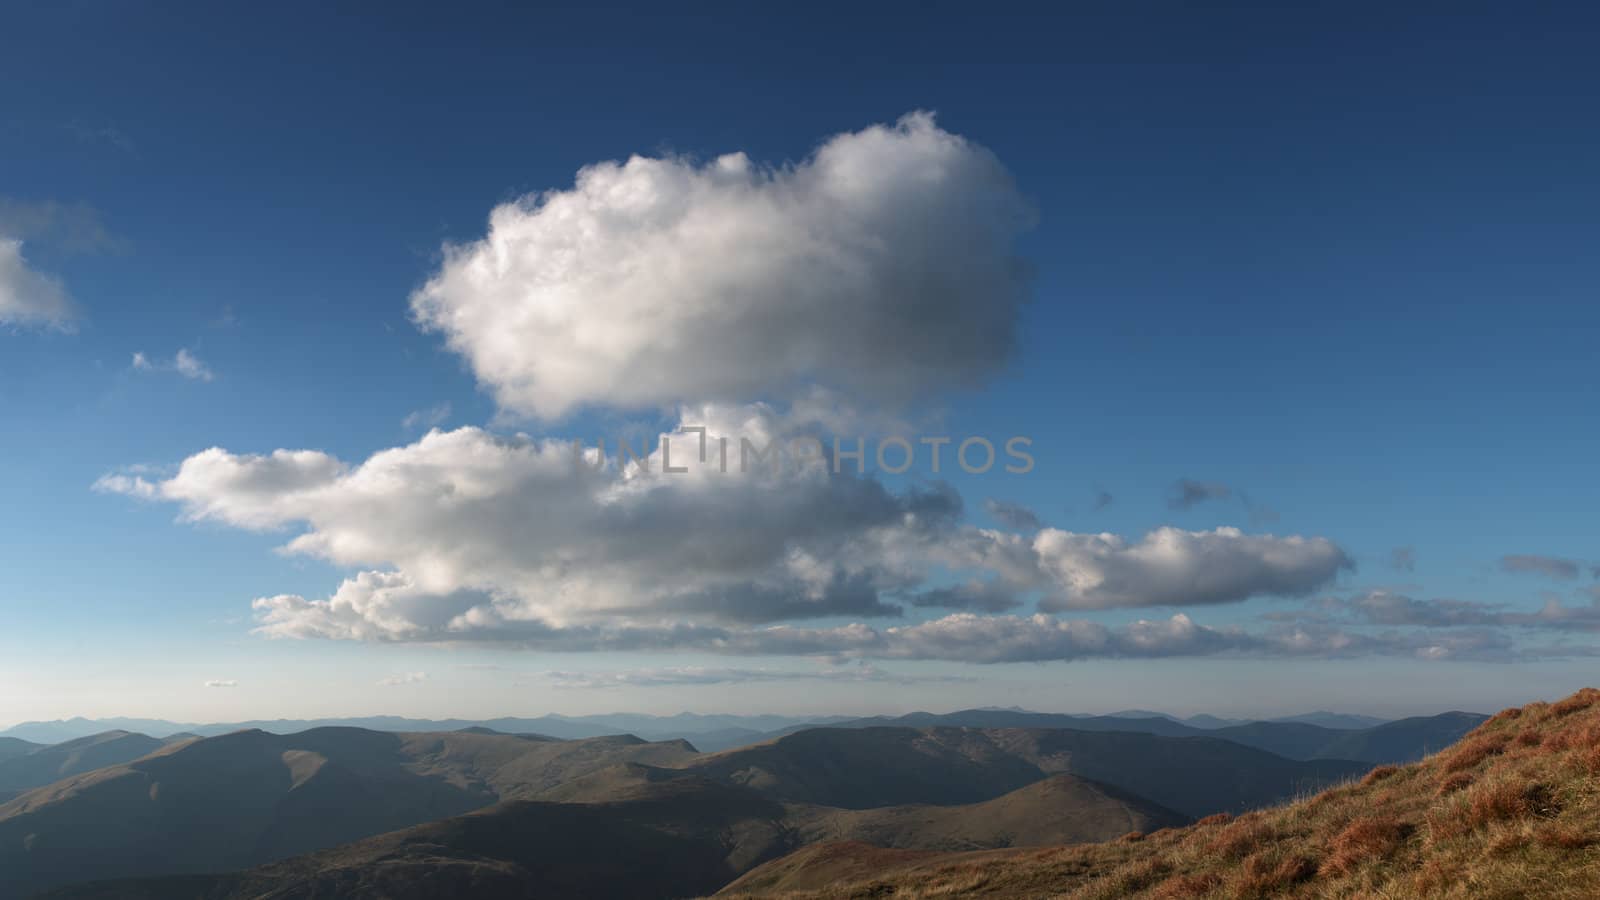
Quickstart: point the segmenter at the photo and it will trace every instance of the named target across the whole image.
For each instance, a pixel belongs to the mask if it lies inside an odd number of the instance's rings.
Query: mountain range
[[[816,843],[748,872],[719,892],[718,897],[817,900],[880,897],[1107,898],[1268,897],[1308,898],[1341,897],[1582,898],[1599,896],[1600,805],[1593,799],[1600,774],[1600,691],[1587,689],[1560,701],[1504,710],[1454,745],[1415,764],[1376,766],[1361,779],[1290,804],[1237,816],[1214,815],[1184,827],[1129,834],[1116,841],[1037,849],[947,853],[902,851],[850,841]]]
[[[66,890],[64,896],[254,896],[262,884],[278,884],[276,896],[425,897],[470,890],[472,896],[527,896],[534,888],[560,896],[686,896],[712,892],[754,866],[815,841],[849,839],[944,850],[1110,839],[1127,831],[1176,826],[1201,812],[1281,799],[1361,772],[1358,762],[1292,761],[1220,740],[1054,730],[931,728],[826,728],[804,731],[742,749],[700,755],[684,743],[648,743],[632,737],[570,741],[488,734],[395,734],[347,729],[319,729],[285,738],[258,731],[187,741],[143,759],[34,790],[0,809],[0,865],[18,893],[83,880],[159,875],[155,881]],[[205,872],[245,870],[217,878]]]
[[[946,853],[1110,840],[1131,832],[1159,831],[1215,814],[1241,814],[1357,777],[1376,763],[1403,763],[1457,738],[1483,719],[1462,712],[1342,730],[1298,722],[1251,723],[1204,729],[1163,716],[1076,716],[989,709],[888,718],[838,719],[826,727],[784,725],[755,743],[707,752],[683,739],[652,741],[630,734],[564,739],[527,728],[552,720],[496,720],[454,730],[425,732],[323,726],[286,735],[252,728],[216,736],[180,735],[165,739],[118,730],[51,745],[0,741],[0,805],[0,899],[57,889],[63,897],[291,897],[526,896],[535,891],[565,896],[690,896],[712,893],[757,867],[815,846],[870,846],[875,852]],[[723,717],[673,717],[679,725],[740,729]]]
[[[1267,720],[1240,720],[1201,715],[1182,718],[1158,712],[1130,710],[1104,715],[1040,713],[1017,709],[986,708],[943,713],[918,712],[900,716],[848,717],[844,716],[794,717],[771,715],[704,715],[688,713],[667,716],[627,713],[581,716],[504,717],[484,720],[454,719],[435,720],[385,716],[342,718],[258,720],[224,723],[184,723],[158,719],[108,718],[24,722],[0,733],[0,760],[6,759],[5,740],[17,739],[36,744],[53,744],[112,731],[126,731],[162,737],[184,734],[212,736],[253,729],[286,735],[322,727],[351,727],[390,732],[450,732],[484,727],[500,733],[538,734],[567,740],[626,733],[653,741],[682,739],[705,751],[731,749],[806,728],[825,726],[866,727],[876,725],[994,727],[1059,727],[1083,730],[1131,730],[1170,736],[1221,736],[1227,729],[1246,729],[1229,736],[1268,749],[1280,747],[1302,755],[1298,758],[1337,758],[1336,736],[1325,732],[1363,731],[1397,723],[1365,716],[1318,712]],[[1274,727],[1282,725],[1306,725],[1322,731],[1301,731],[1299,739],[1270,737],[1290,732]],[[1446,724],[1439,732],[1439,747],[1463,733]],[[1481,721],[1484,716],[1458,712],[1442,714],[1466,722]],[[1416,724],[1444,718],[1430,716],[1398,720]]]

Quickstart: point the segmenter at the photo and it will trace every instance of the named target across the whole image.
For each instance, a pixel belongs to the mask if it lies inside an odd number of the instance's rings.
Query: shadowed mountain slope
[[[0,791],[22,792],[49,784],[74,775],[135,760],[163,747],[165,742],[144,735],[120,731],[114,731],[50,746],[36,747],[28,753],[0,760]]]
[[[28,754],[43,748],[43,745],[16,738],[0,737],[0,762]]]
[[[405,900],[452,896],[487,898],[563,897],[582,898],[688,897],[711,893],[746,871],[815,838],[853,835],[894,844],[948,849],[1109,838],[1136,826],[1152,828],[1184,821],[1182,817],[1111,789],[1067,776],[1055,777],[981,805],[948,807],[905,807],[852,811],[779,803],[754,791],[679,773],[629,766],[632,787],[618,787],[615,799],[592,803],[513,802],[451,820],[417,827],[237,874],[210,878],[170,878],[91,885],[61,890],[62,898],[163,898],[180,896],[218,900],[333,897]]]
[[[988,800],[1055,774],[1070,774],[1105,784],[1188,816],[1246,809],[1276,802],[1363,771],[1363,764],[1336,760],[1294,761],[1226,741],[1209,738],[1170,738],[1130,732],[1088,732],[1053,729],[891,728],[822,728],[796,733],[766,743],[702,757],[685,765],[688,770],[725,783],[744,785],[784,800],[855,809],[918,803],[953,805]]]
[[[802,844],[842,840],[858,841],[882,847],[948,851],[1014,846],[1032,846],[1109,840],[1132,831],[1149,831],[1186,824],[1190,818],[1118,789],[1069,775],[1055,775],[989,801],[961,806],[911,805],[862,810],[844,810],[814,806],[793,806],[789,817]]]
[[[1167,737],[1207,737],[1224,739],[1293,759],[1344,759],[1372,763],[1411,762],[1456,740],[1486,719],[1485,715],[1457,712],[1399,720],[1362,728],[1334,727],[1293,720],[1263,721],[1203,728],[1157,714],[1142,715],[1135,711],[1107,716],[1080,716],[1026,712],[1015,710],[977,709],[944,714],[916,713],[896,718],[877,717],[854,720],[831,727],[937,727],[1063,729],[1098,732],[1111,731],[1147,733]],[[1345,717],[1344,724],[1361,721],[1360,717]]]
[[[826,900],[885,897],[1136,898],[1336,897],[1581,898],[1600,896],[1600,717],[1600,691],[1588,689],[1554,704],[1539,703],[1502,712],[1447,749],[1409,766],[1378,766],[1360,780],[1289,805],[1235,817],[1215,816],[1186,827],[1108,843],[1054,848],[947,854],[906,854],[848,843],[818,844],[753,870],[718,896]]]
[[[61,891],[54,896],[127,900],[190,897],[210,900],[344,898],[351,900],[429,900],[442,897],[469,897],[490,900],[537,897],[582,898],[688,897],[711,893],[746,869],[793,847],[791,838],[782,825],[783,806],[754,793],[697,779],[681,778],[658,784],[629,799],[593,804],[516,801],[471,814],[420,826],[237,874],[207,878],[167,878],[84,886]]]
[[[0,805],[0,897],[12,897],[53,885],[89,879],[239,869],[466,812],[507,799],[534,795],[575,776],[633,759],[661,763],[677,762],[695,753],[683,742],[652,744],[627,736],[554,743],[505,735],[447,734],[391,734],[331,727],[284,737],[254,730],[171,745],[141,759],[65,779]]]

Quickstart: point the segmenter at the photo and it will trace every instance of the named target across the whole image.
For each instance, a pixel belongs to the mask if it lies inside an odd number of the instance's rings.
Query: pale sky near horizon
[[[204,721],[388,714],[441,718],[621,711],[878,714],[984,706],[1265,716],[1321,709],[1395,716],[1553,699],[1593,682],[1600,634],[1600,417],[1600,275],[1596,12],[1464,5],[1446,18],[1402,10],[1083,5],[1049,14],[929,6],[843,11],[594,12],[396,5],[363,17],[302,3],[251,11],[85,2],[12,9],[0,40],[0,724],[85,715]],[[866,462],[729,473],[694,457],[699,427],[732,443],[863,442]],[[665,433],[686,473],[576,465],[572,442],[657,446]],[[965,472],[954,456],[967,437],[995,445],[994,466]]]

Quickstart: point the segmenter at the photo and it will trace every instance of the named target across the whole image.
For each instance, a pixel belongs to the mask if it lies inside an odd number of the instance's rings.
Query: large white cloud
[[[1031,536],[991,530],[970,530],[952,544],[951,560],[958,565],[974,565],[989,569],[1015,585],[1042,588],[1047,592],[1039,607],[1047,611],[1125,607],[1210,605],[1239,602],[1257,596],[1302,596],[1328,584],[1353,563],[1335,542],[1321,537],[1250,535],[1229,526],[1201,532],[1162,526],[1134,541],[1109,533],[1089,534],[1046,528]]]
[[[241,456],[215,447],[190,457],[165,481],[118,474],[100,480],[101,490],[180,504],[184,518],[258,530],[291,529],[286,549],[362,570],[324,600],[282,595],[257,602],[265,630],[274,635],[372,640],[523,639],[528,631],[581,625],[750,624],[824,617],[896,617],[909,607],[1004,612],[1039,591],[1042,609],[1217,604],[1264,594],[1300,594],[1330,580],[1348,563],[1343,551],[1327,539],[1159,529],[1138,541],[1044,529],[1034,536],[962,527],[960,498],[944,486],[891,492],[874,480],[830,471],[820,460],[782,469],[722,470],[716,450],[699,460],[699,434],[671,433],[679,472],[667,474],[659,442],[642,462],[600,461],[592,446],[466,429],[432,432],[411,444],[379,452],[357,466],[313,450]],[[795,422],[761,405],[695,408],[684,415],[707,429],[708,448],[730,434],[762,444],[794,435]]]
[[[1296,596],[1310,593],[1332,581],[1341,570],[1352,567],[1350,559],[1332,540],[1296,536],[1246,535],[1234,527],[1194,532],[1164,526],[1151,532],[1136,544],[1112,534],[1076,534],[1050,528],[1040,532],[1033,544],[1041,565],[1059,588],[1059,593],[1044,604],[1045,609],[1173,605],[1204,605],[1237,602],[1255,596]]]
[[[778,397],[812,383],[843,389],[862,401],[901,400],[944,388],[980,383],[1011,355],[1029,278],[1012,245],[1033,216],[1002,166],[987,150],[939,128],[929,114],[915,112],[895,124],[834,136],[799,164],[772,168],[734,152],[702,165],[682,158],[635,158],[585,167],[571,189],[536,194],[496,208],[481,241],[448,249],[441,269],[412,298],[413,315],[424,328],[441,332],[508,411],[552,417],[586,404],[629,408]]]
[[[65,330],[70,329],[77,315],[75,305],[60,281],[31,268],[22,254],[22,242],[0,237],[0,325],[40,326]]]
[[[783,472],[720,473],[714,458],[701,465],[695,451],[699,435],[675,436],[685,473],[664,474],[659,454],[642,463],[597,465],[591,445],[582,459],[573,443],[499,436],[476,428],[430,432],[415,443],[377,453],[356,467],[317,451],[283,451],[257,457],[210,449],[187,459],[172,477],[159,483],[125,475],[102,478],[100,489],[181,504],[184,517],[253,529],[296,529],[287,549],[344,565],[385,570],[353,579],[327,601],[328,617],[354,637],[407,637],[468,613],[511,621],[541,617],[564,622],[600,617],[651,620],[669,616],[726,621],[771,621],[827,615],[879,616],[900,614],[883,592],[908,588],[922,580],[914,556],[918,544],[951,527],[960,510],[960,498],[945,488],[892,493],[873,480],[830,473],[818,463]],[[742,435],[774,424],[757,409],[740,426]],[[722,429],[713,411],[704,421]]]

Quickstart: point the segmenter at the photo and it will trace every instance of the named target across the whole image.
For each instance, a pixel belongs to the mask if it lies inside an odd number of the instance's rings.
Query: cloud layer
[[[571,189],[540,193],[494,209],[483,240],[447,249],[445,264],[411,299],[419,325],[442,334],[507,410],[551,418],[585,405],[638,409],[707,401],[737,402],[783,396],[809,383],[842,389],[861,401],[898,400],[982,382],[1010,359],[1020,311],[1028,295],[1028,276],[1012,247],[1033,216],[1000,163],[985,149],[939,128],[930,114],[914,113],[896,123],[832,137],[799,164],[767,168],[736,152],[702,164],[683,158],[640,158],[585,167]]]

